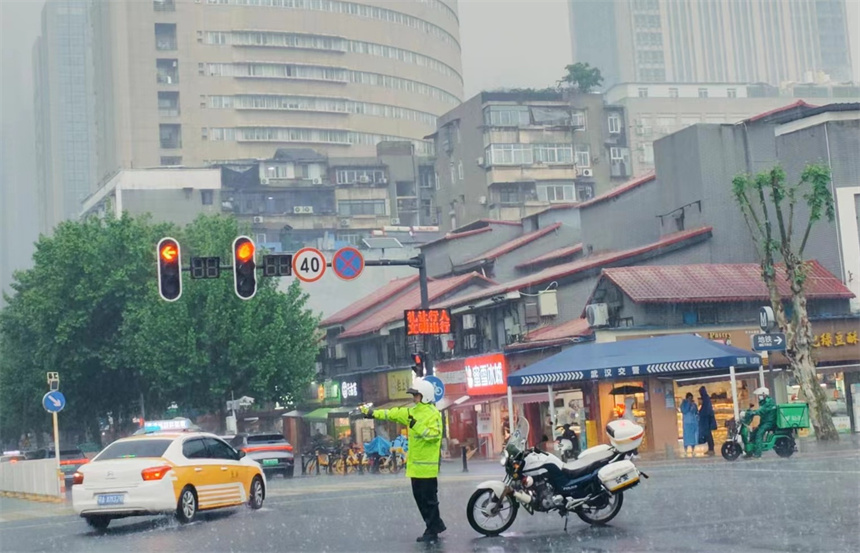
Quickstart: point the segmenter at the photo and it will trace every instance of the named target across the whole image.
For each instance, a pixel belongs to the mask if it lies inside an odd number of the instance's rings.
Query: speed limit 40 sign
[[[295,276],[304,282],[314,282],[320,279],[326,271],[326,260],[323,254],[315,248],[308,248],[301,249],[293,255],[292,265],[293,273]]]

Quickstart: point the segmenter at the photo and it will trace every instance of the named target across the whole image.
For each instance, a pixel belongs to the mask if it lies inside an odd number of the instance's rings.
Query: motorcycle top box
[[[638,448],[642,443],[644,436],[644,428],[626,419],[619,419],[621,420],[612,421],[606,426],[606,431],[612,446],[616,451],[623,452],[629,452]]]

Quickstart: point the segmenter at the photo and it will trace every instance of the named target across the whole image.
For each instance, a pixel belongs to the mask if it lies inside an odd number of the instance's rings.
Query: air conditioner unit
[[[313,207],[311,206],[294,206],[294,214],[312,214],[313,212]]]
[[[358,177],[357,182],[361,183],[362,184],[367,184],[371,182],[370,178],[366,175],[362,175]]]
[[[479,199],[479,203],[482,205],[486,205],[487,203],[487,197],[485,196],[480,196]]]
[[[339,224],[340,227],[343,228],[349,228],[350,226],[350,220],[348,219],[340,219]]]
[[[484,165],[484,158],[483,156],[476,158],[476,162],[478,166],[483,167]]]
[[[585,177],[593,177],[593,170],[591,169],[583,169],[581,172],[582,176]]]
[[[386,177],[382,177],[380,181],[381,184],[386,184],[388,183],[388,179]]]
[[[312,184],[322,184],[322,179],[318,177],[316,178],[314,178],[312,182],[314,183]]]
[[[253,219],[253,223],[263,223],[264,221],[264,217],[260,216],[254,216]]]
[[[269,183],[269,179],[265,178],[261,178],[260,182],[261,182],[262,185],[268,185]]]
[[[435,226],[439,224],[438,219],[439,218],[433,218],[432,220],[431,218],[430,224]]]
[[[400,224],[400,219],[398,218],[392,218],[391,220],[391,224],[395,226],[401,225]]]
[[[590,304],[586,306],[586,315],[587,321],[590,327],[595,328],[608,326],[609,322],[609,318],[608,305],[605,303],[599,303],[595,304]]]

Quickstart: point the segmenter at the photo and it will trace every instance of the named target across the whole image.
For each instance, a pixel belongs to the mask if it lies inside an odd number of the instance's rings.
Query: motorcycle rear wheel
[[[485,513],[495,506],[499,500],[491,489],[478,489],[471,496],[467,505],[467,519],[474,530],[486,536],[496,536],[507,530],[514,523],[520,504],[509,495],[504,497],[501,501],[501,505],[497,514],[493,516],[489,516]],[[490,525],[490,521],[498,521],[498,526],[494,524]]]
[[[729,461],[734,461],[741,455],[742,451],[741,445],[734,441],[728,441],[723,444],[721,448],[721,454],[725,459]]]
[[[790,457],[794,452],[795,446],[794,442],[791,438],[787,437],[781,437],[776,439],[775,443],[773,448],[777,455],[781,457],[786,458]]]
[[[577,509],[576,513],[579,518],[590,525],[599,526],[604,525],[613,519],[619,512],[623,503],[623,492],[619,492],[610,496],[607,504],[599,509],[593,508],[589,508],[587,504]]]

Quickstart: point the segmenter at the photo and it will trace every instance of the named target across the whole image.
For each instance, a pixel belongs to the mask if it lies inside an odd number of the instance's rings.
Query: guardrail
[[[60,477],[54,458],[43,460],[30,460],[0,464],[0,490],[3,494],[27,499],[44,500],[54,500],[61,498]]]

